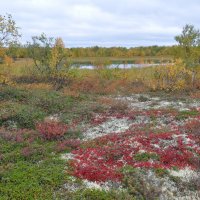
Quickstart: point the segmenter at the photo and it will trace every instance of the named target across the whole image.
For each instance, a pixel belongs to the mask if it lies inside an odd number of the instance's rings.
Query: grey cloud
[[[21,27],[21,31],[23,35],[23,42],[30,40],[31,36],[44,32],[49,36],[57,37],[58,36],[62,37],[67,46],[92,46],[96,45],[103,46],[126,46],[167,45],[175,44],[174,36],[180,33],[183,26],[187,23],[193,24],[199,28],[200,26],[199,16],[200,5],[198,0],[170,0],[166,1],[162,0],[82,0],[17,0],[14,1],[9,0],[1,2],[1,14],[10,13],[16,21],[17,25]]]

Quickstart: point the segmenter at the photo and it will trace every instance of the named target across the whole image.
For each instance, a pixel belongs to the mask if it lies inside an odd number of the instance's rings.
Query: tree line
[[[142,47],[144,46],[138,47],[133,47],[129,48],[123,47],[101,47],[97,46],[89,47],[65,48],[66,53],[68,53],[69,57],[75,58],[92,57],[111,57],[128,58],[140,56],[141,57],[147,56],[152,57],[152,56],[161,57],[171,56],[171,57],[175,55],[177,51],[177,46],[158,46],[154,45],[156,46],[152,46]],[[27,58],[30,56],[27,47],[27,43],[26,45],[18,44],[12,44],[8,46],[10,47],[2,48],[0,50],[0,56],[8,55],[14,58]]]
[[[19,41],[20,36],[19,29],[16,24],[11,15],[4,16],[0,15],[0,57],[8,58],[9,56],[15,58],[30,58],[32,59],[37,73],[41,76],[45,77],[53,83],[58,90],[61,86],[68,81],[68,73],[71,67],[70,58],[89,57],[116,57],[118,58],[140,56],[140,57],[149,56],[170,56],[174,58],[181,58],[181,62],[178,64],[192,68],[188,71],[192,71],[192,81],[194,84],[196,77],[196,68],[200,63],[200,31],[192,25],[186,24],[183,28],[181,33],[173,38],[177,41],[177,45],[168,47],[162,46],[138,47],[133,48],[115,47],[108,48],[95,46],[96,47],[78,48],[66,48],[62,39],[60,38],[47,37],[44,33],[38,36],[33,36],[31,41],[24,45],[20,44]],[[6,74],[0,74],[0,79],[6,79]],[[163,74],[159,72],[157,74],[159,78]],[[175,74],[172,68],[172,74]],[[97,62],[97,67],[100,66]],[[174,68],[177,66],[171,66]],[[182,75],[182,70],[180,70],[180,71]],[[164,73],[164,79],[166,78]]]
[[[137,56],[143,57],[146,56],[158,56],[162,57],[169,56],[174,58],[177,57],[184,57],[191,61],[195,58],[196,62],[199,61],[200,48],[199,41],[199,30],[192,25],[186,25],[183,30],[181,35],[175,36],[175,40],[179,43],[173,46],[156,46],[158,45],[143,47],[145,46],[128,48],[124,47],[108,47],[110,48],[96,46],[90,47],[85,47],[69,48],[65,47],[64,49],[68,57],[76,58],[85,57],[112,57],[129,58]],[[16,22],[13,20],[12,15],[8,14],[4,16],[0,14],[0,57],[2,58],[6,55],[15,58],[27,58],[31,57],[29,53],[31,52],[27,49],[30,47],[31,41],[24,45],[20,44],[19,39],[21,36],[19,32],[19,27],[17,27]],[[35,37],[40,37],[38,36],[32,36],[32,43]],[[44,36],[46,34],[40,34]]]

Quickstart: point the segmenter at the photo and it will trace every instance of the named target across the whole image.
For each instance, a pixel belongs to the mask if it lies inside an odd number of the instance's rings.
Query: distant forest
[[[73,58],[90,57],[113,57],[128,58],[138,56],[142,57],[147,56],[156,56],[160,57],[173,56],[173,57],[177,55],[178,51],[178,46],[158,46],[138,47],[127,48],[125,47],[108,47],[110,48],[102,47],[95,46],[93,47],[88,47],[66,48],[67,53],[69,57]],[[0,56],[2,56],[7,50],[7,55],[8,55],[14,58],[28,58],[28,51],[26,47],[20,46],[12,46],[8,49],[4,48],[2,48],[0,52]]]

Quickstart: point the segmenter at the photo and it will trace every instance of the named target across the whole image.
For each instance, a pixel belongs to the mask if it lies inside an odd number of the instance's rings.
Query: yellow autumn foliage
[[[157,84],[157,89],[170,90],[172,91],[177,90],[185,89],[189,82],[190,82],[192,74],[192,71],[186,68],[185,64],[181,61],[183,60],[177,59],[174,64],[169,65],[165,66],[160,66],[155,69],[154,77],[156,80]]]
[[[69,67],[67,64],[66,60],[66,56],[64,43],[61,38],[57,38],[55,42],[55,44],[51,51],[50,68],[50,76],[53,78],[63,79],[68,77],[68,73]]]
[[[0,85],[14,85],[14,84],[8,76],[2,73],[0,73]]]
[[[10,57],[6,55],[5,55],[3,59],[5,65],[7,66],[11,66],[12,62],[13,64],[13,59]]]
[[[4,55],[3,62],[4,60],[4,64],[1,64],[0,67],[0,85],[14,85],[14,83],[11,79],[10,71],[10,67],[13,61],[12,58],[11,58],[8,56]]]

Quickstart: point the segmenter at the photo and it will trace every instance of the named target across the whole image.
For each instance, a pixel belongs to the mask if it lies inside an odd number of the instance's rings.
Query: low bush
[[[108,191],[97,189],[92,188],[90,189],[86,189],[82,188],[84,189],[79,189],[78,191],[69,193],[70,192],[60,194],[58,195],[58,199],[67,200],[123,200],[135,200],[135,198],[134,197],[130,195],[125,191],[114,190]]]
[[[68,126],[62,123],[58,122],[51,121],[53,122],[41,122],[36,124],[36,129],[42,136],[43,137],[48,140],[52,140],[62,138],[67,131],[68,130]]]
[[[64,150],[69,150],[78,149],[76,148],[80,147],[81,143],[81,141],[77,139],[67,139],[69,140],[65,140],[63,141],[58,143],[56,147],[56,151],[59,152],[66,151]]]
[[[200,113],[196,110],[191,110],[187,111],[181,111],[177,114],[176,119],[178,120],[182,120],[186,119],[190,117],[194,117],[200,115]]]
[[[117,101],[113,101],[110,107],[109,111],[112,113],[126,113],[126,112],[128,108],[128,103],[125,101],[119,100],[115,100]]]
[[[15,87],[10,87],[6,86],[0,88],[0,101],[11,101],[31,105],[35,107],[38,107],[49,114],[54,114],[61,111],[66,110],[71,106],[76,97],[68,96],[64,95],[61,93],[56,91],[39,88],[35,89],[22,89]]]
[[[62,111],[62,112],[69,109],[69,108],[72,104],[74,99],[71,97],[62,95],[58,92],[54,91],[48,91],[40,90],[36,90],[32,92],[32,96],[29,99],[30,104],[39,107],[49,114],[54,114],[59,112]]]
[[[0,195],[1,193],[0,199],[4,200],[9,199],[17,199],[24,200],[31,199],[29,200],[36,199],[42,199],[49,200],[53,199],[53,195],[54,191],[66,181],[66,175],[63,170],[65,164],[63,160],[55,159],[47,159],[40,163],[33,164],[28,162],[21,162],[19,161],[15,163],[15,167],[11,166],[9,170],[4,171],[4,172],[1,176],[0,185]]]
[[[134,159],[137,161],[147,161],[151,159],[152,160],[159,160],[159,156],[155,153],[150,153],[144,152],[146,153],[139,153],[134,156]]]
[[[169,90],[173,91],[178,90],[183,90],[187,88],[188,88],[189,84],[191,85],[191,78],[192,74],[191,70],[187,69],[184,63],[180,60],[176,60],[174,65],[164,66],[160,66],[156,68],[154,73],[154,77],[157,81],[157,89]]]
[[[183,129],[184,132],[191,134],[196,137],[196,138],[200,143],[200,121],[198,120],[193,120],[185,124],[185,125]]]
[[[17,122],[19,125],[19,127],[24,128],[35,128],[35,123],[38,121],[43,120],[46,115],[44,112],[37,108],[30,106],[25,106],[17,113],[18,114],[14,116],[13,120]]]
[[[135,197],[135,199],[145,199],[152,200],[159,199],[161,192],[160,188],[158,188],[152,184],[152,180],[149,180],[145,175],[144,171],[127,166],[123,170],[124,177],[122,182],[124,187],[127,188],[129,194]]]
[[[34,107],[30,105],[22,104],[14,102],[5,102],[0,105],[1,110],[0,111],[0,125],[4,125],[9,124],[8,121],[13,122],[15,122],[18,128],[34,128],[37,121],[39,121],[43,120],[46,115],[43,111],[38,108]]]
[[[140,95],[138,99],[138,101],[143,102],[149,101],[149,98],[145,96],[141,95]]]
[[[5,100],[3,101],[7,100],[18,101],[23,101],[29,97],[30,95],[30,91],[26,90],[18,89],[15,87],[7,86],[3,86],[5,87],[1,87],[0,90],[0,100]]]

